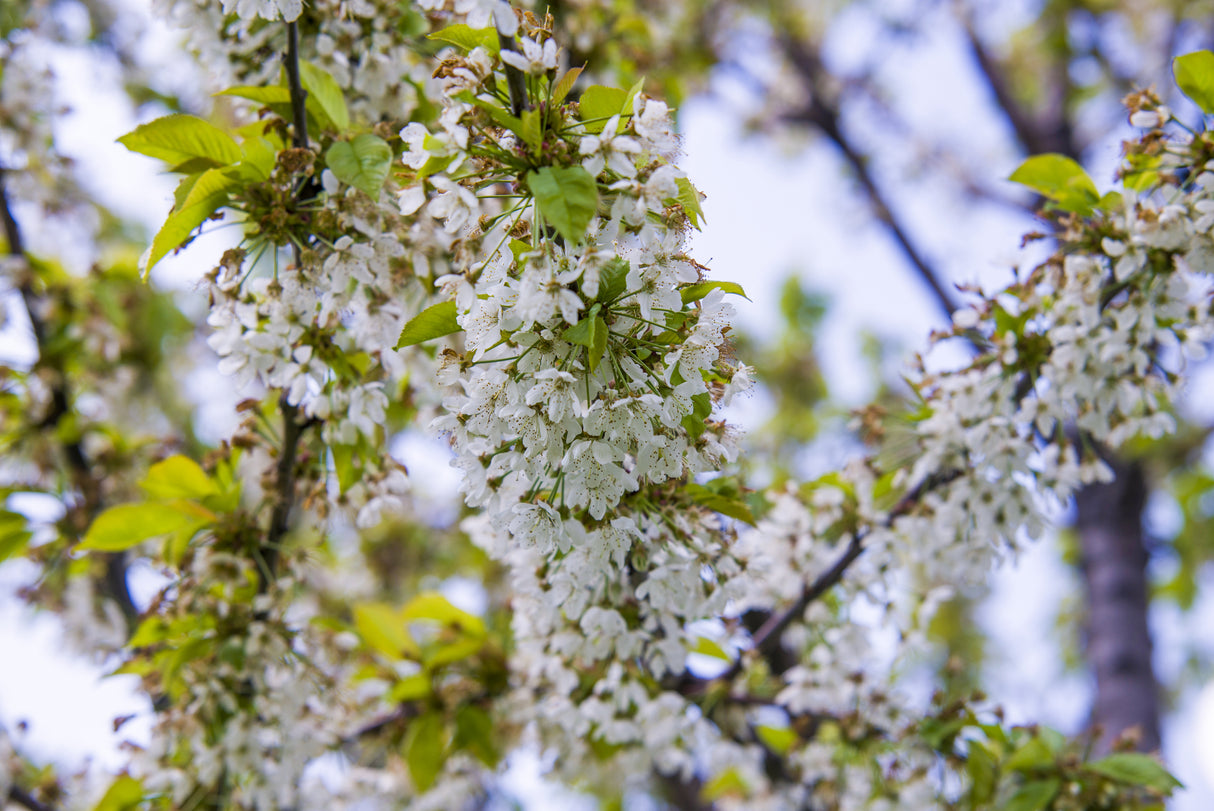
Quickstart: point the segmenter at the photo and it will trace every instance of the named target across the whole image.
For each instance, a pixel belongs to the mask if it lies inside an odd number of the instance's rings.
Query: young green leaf
[[[338,141],[332,144],[325,154],[326,165],[340,181],[359,189],[372,198],[377,199],[390,170],[392,158],[392,150],[384,140],[371,133],[364,133],[354,137],[351,141]]]
[[[796,742],[798,737],[795,731],[788,727],[777,727],[760,725],[755,728],[756,734],[760,741],[769,749],[779,755],[785,755]]]
[[[168,253],[182,244],[192,232],[220,208],[230,202],[231,193],[241,186],[239,179],[225,169],[216,168],[205,171],[191,187],[183,204],[169,216],[154,238],[144,270],[145,275]]]
[[[206,121],[191,115],[177,114],[150,121],[117,140],[132,151],[165,161],[171,166],[177,166],[188,162],[201,161],[198,170],[229,165],[241,159],[241,150],[233,138],[225,132]]]
[[[701,194],[687,178],[677,178],[676,183],[680,193],[669,202],[674,202],[682,207],[692,226],[698,230],[700,229],[700,222],[705,219],[701,204]]]
[[[598,211],[598,191],[593,177],[580,165],[568,167],[547,167],[526,174],[526,181],[543,216],[568,243],[580,243],[585,239],[587,226]]]
[[[501,757],[501,753],[495,741],[496,735],[492,720],[487,712],[474,704],[464,704],[456,713],[456,731],[453,745],[456,750],[465,750],[470,752],[485,765],[491,768],[495,767]]]
[[[575,67],[565,72],[557,82],[553,85],[551,97],[551,102],[554,107],[560,105],[568,95],[582,71],[583,67]]]
[[[594,85],[584,91],[579,101],[579,112],[580,118],[589,132],[597,133],[603,130],[608,119],[622,112],[625,104],[629,99],[628,93],[621,89],[598,85]]]
[[[144,796],[143,784],[138,780],[128,775],[122,775],[112,783],[93,810],[94,811],[135,811],[142,803]]]
[[[341,88],[336,81],[328,72],[305,61],[300,61],[300,81],[308,95],[308,102],[314,101],[318,110],[336,132],[343,132],[349,128],[349,115]]]
[[[93,522],[82,541],[75,549],[82,551],[114,552],[129,549],[148,539],[181,531],[197,530],[217,520],[217,516],[199,505],[186,501],[176,501],[168,503],[157,502],[121,505],[105,510]]]
[[[456,24],[442,29],[429,35],[426,38],[454,45],[468,52],[478,47],[483,47],[492,53],[499,53],[500,45],[496,30],[492,28],[475,29],[465,24]]]
[[[1177,84],[1184,94],[1193,101],[1207,114],[1214,114],[1214,54],[1206,49],[1177,57],[1173,60],[1173,71]]]
[[[9,558],[22,553],[32,536],[27,527],[28,519],[22,514],[6,510],[0,510],[0,563]]]
[[[1061,782],[1057,777],[1043,780],[1036,780],[1024,783],[1019,789],[1002,807],[1003,811],[1043,811],[1049,807],[1061,788]]]
[[[397,349],[418,344],[429,340],[458,332],[462,329],[457,321],[455,301],[451,300],[433,305],[420,313],[408,322],[403,329],[397,345]]]
[[[1009,176],[1009,180],[1031,188],[1040,193],[1061,209],[1087,216],[1099,201],[1100,196],[1093,181],[1076,161],[1064,155],[1051,153],[1030,157]]]
[[[1145,787],[1168,796],[1177,788],[1183,788],[1183,784],[1173,776],[1154,758],[1146,754],[1126,752],[1118,752],[1086,765],[1085,769],[1126,784]]]
[[[218,494],[219,488],[196,462],[182,455],[175,455],[151,466],[145,478],[140,482],[140,486],[150,498],[163,500],[182,499],[200,500],[208,496]]]
[[[729,294],[739,295],[749,300],[741,286],[737,283],[726,281],[707,281],[690,285],[682,289],[680,293],[683,303],[688,304],[702,299],[715,289],[720,289]]]
[[[433,785],[448,755],[447,746],[447,731],[443,717],[438,711],[430,711],[410,721],[405,736],[403,752],[410,775],[418,791],[425,791]]]
[[[365,643],[374,650],[393,660],[418,657],[420,652],[416,642],[412,638],[408,631],[406,622],[400,611],[386,604],[380,603],[364,603],[355,606],[353,611],[356,630]]]
[[[716,492],[700,484],[690,483],[683,488],[691,498],[693,502],[712,510],[750,525],[755,525],[756,521],[750,508],[744,501],[739,498]],[[698,420],[701,426],[708,415],[706,414]]]

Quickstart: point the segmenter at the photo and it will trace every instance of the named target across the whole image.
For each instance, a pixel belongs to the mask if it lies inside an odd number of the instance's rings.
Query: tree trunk
[[[1109,460],[1117,476],[1113,482],[1085,487],[1076,494],[1077,517],[1076,523],[1081,549],[1081,569],[1087,593],[1086,652],[1096,683],[1091,720],[1100,731],[1096,749],[1106,753],[1115,739],[1123,733],[1137,728],[1137,749],[1150,752],[1160,747],[1158,688],[1152,666],[1152,642],[1147,620],[1148,597],[1146,571],[1147,559],[1141,517],[1148,491],[1140,464]]]

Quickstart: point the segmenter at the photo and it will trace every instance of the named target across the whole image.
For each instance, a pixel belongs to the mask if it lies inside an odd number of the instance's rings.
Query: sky
[[[706,197],[706,228],[692,240],[693,255],[712,268],[714,277],[742,283],[751,301],[735,300],[741,324],[757,335],[770,337],[780,286],[790,272],[832,300],[820,353],[834,393],[845,403],[861,405],[870,392],[857,334],[874,330],[910,351],[923,348],[925,335],[944,320],[887,236],[872,226],[862,201],[844,191],[846,179],[834,151],[820,142],[792,149],[746,134],[736,113],[753,104],[742,89],[723,77],[714,86],[714,97],[690,100],[679,113],[686,154],[681,164]],[[116,715],[137,714],[121,736],[146,736],[146,714],[130,677],[103,677],[106,668],[67,655],[53,618],[31,616],[9,594],[30,572],[12,561],[0,567],[0,701],[0,723],[12,731],[20,719],[30,722],[25,742],[31,755],[75,765],[89,758],[102,768],[121,764],[111,721]],[[1076,590],[1075,575],[1059,561],[1057,546],[1047,541],[1029,548],[1016,563],[993,578],[991,595],[978,616],[996,640],[991,697],[1007,704],[1012,720],[1041,720],[1074,732],[1084,724],[1089,689],[1083,677],[1065,673],[1052,644],[1054,606]],[[104,67],[67,52],[55,56],[66,79],[60,86],[73,112],[60,129],[64,149],[78,159],[83,174],[94,179],[96,192],[120,213],[156,228],[171,202],[173,182],[113,141],[139,122]],[[992,181],[1006,177],[1019,162],[989,110],[972,78],[970,65],[946,26],[939,26],[923,46],[903,57],[888,80],[900,86],[917,126],[958,133],[985,145]],[[894,203],[927,238],[928,251],[953,281],[980,281],[991,286],[1006,280],[1027,220],[977,206],[961,210],[940,186],[894,182]],[[1189,790],[1171,805],[1175,811],[1202,811],[1214,806],[1214,691],[1187,696],[1165,724],[1165,753]],[[1214,651],[1214,630],[1198,620],[1214,611],[1207,598],[1190,618],[1159,607],[1152,614],[1159,669],[1165,678],[1181,666],[1169,657],[1179,639],[1203,636]],[[449,492],[452,472],[435,462],[434,444],[419,435],[399,440],[393,451],[434,486],[436,510],[442,509],[439,493]],[[188,292],[197,281],[197,264],[188,257],[170,258],[157,268],[154,282]],[[205,418],[219,435],[236,394],[203,405]],[[831,57],[845,65],[851,42],[864,42],[866,21],[854,21]],[[217,255],[226,238],[222,232],[195,242],[191,254]],[[155,28],[145,47],[171,52],[171,36]],[[192,391],[215,391],[218,377],[190,380]],[[1095,158],[1111,167],[1117,153],[1113,140]],[[746,413],[755,423],[763,417],[760,397]],[[522,778],[522,793],[538,791],[532,778]],[[520,773],[533,774],[536,762],[519,765]]]

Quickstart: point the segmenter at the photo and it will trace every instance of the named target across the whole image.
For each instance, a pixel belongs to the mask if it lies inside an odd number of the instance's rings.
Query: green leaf
[[[230,202],[230,194],[240,186],[239,181],[223,169],[211,169],[204,172],[191,187],[183,204],[171,214],[154,238],[144,270],[145,275],[167,254],[183,244],[189,235],[221,207]]]
[[[726,796],[745,797],[749,791],[748,785],[736,767],[728,767],[711,779],[706,782],[701,790],[701,794],[706,800],[714,801]]]
[[[521,113],[520,122],[520,127],[516,134],[531,148],[533,154],[539,155],[541,151],[543,114],[537,110],[525,110]]]
[[[1002,811],[1044,811],[1054,799],[1061,787],[1061,782],[1057,777],[1044,780],[1031,781],[1022,785],[1016,793],[1002,806]]]
[[[95,807],[93,811],[132,811],[140,805],[144,797],[144,790],[141,782],[128,775],[122,775],[115,780]]]
[[[364,133],[354,137],[351,141],[339,141],[332,144],[325,154],[326,165],[340,181],[359,189],[372,198],[377,199],[390,170],[392,158],[392,150],[384,140],[371,133]]]
[[[972,740],[968,742],[968,750],[966,760],[966,768],[971,780],[970,797],[974,806],[979,806],[985,804],[994,796],[994,792],[997,785],[998,769],[997,761],[990,751],[980,742]]]
[[[1016,771],[1031,771],[1048,767],[1053,765],[1055,761],[1055,756],[1046,742],[1037,737],[1033,737],[1017,749],[1006,762],[1005,768]]]
[[[605,352],[609,331],[608,327],[604,319],[599,314],[602,304],[596,303],[591,307],[586,316],[575,325],[565,330],[562,339],[588,348],[588,369],[591,373],[597,369]]]
[[[597,212],[598,202],[598,190],[593,177],[581,165],[567,167],[547,167],[526,174],[526,181],[545,220],[554,227],[567,243],[581,243],[585,238],[588,225]]]
[[[681,423],[693,441],[698,440],[706,428],[705,421],[711,413],[712,406],[710,395],[706,392],[692,396],[693,413],[682,418]]]
[[[500,760],[501,754],[495,740],[496,734],[492,720],[486,711],[475,705],[466,703],[456,712],[456,729],[453,746],[457,750],[464,750],[470,752],[485,765],[491,768],[495,767]]]
[[[1043,195],[1061,209],[1084,215],[1089,214],[1100,198],[1094,182],[1076,161],[1064,155],[1051,153],[1030,157],[1009,176],[1009,180],[1031,188]]]
[[[694,643],[690,649],[690,653],[696,653],[727,662],[732,662],[732,657],[719,644],[712,640],[705,637],[696,637]]]
[[[599,290],[596,300],[606,305],[610,304],[626,292],[627,276],[631,266],[627,260],[616,257],[600,270],[599,285]]]
[[[551,102],[552,106],[559,106],[569,94],[583,69],[582,67],[575,67],[565,72],[561,77],[553,86],[551,94]]]
[[[290,91],[286,87],[274,85],[275,86],[239,86],[226,89],[215,94],[243,98],[268,106],[285,105],[289,108],[291,102]]]
[[[240,146],[244,157],[241,163],[252,168],[255,172],[257,182],[267,180],[273,171],[277,160],[277,150],[271,141],[263,136],[256,136],[245,139]]]
[[[456,305],[452,299],[434,305],[424,310],[408,322],[403,329],[397,345],[397,349],[418,344],[436,338],[458,332],[462,329],[456,318]]]
[[[362,603],[354,607],[353,611],[356,630],[369,647],[393,660],[420,657],[420,649],[409,633],[405,620],[399,611],[391,606],[381,603]]]
[[[742,499],[733,497],[716,492],[702,485],[690,483],[684,489],[695,503],[720,513],[753,526],[757,523],[749,506]],[[701,425],[708,414],[699,420]]]
[[[756,737],[769,749],[779,755],[786,755],[797,741],[798,737],[795,731],[788,727],[777,727],[760,725],[755,728]]]
[[[80,551],[96,551],[111,552],[129,549],[148,539],[181,531],[195,532],[216,520],[217,516],[199,505],[186,501],[176,501],[165,503],[125,504],[105,510],[94,521],[76,549]]]
[[[700,222],[705,219],[701,204],[701,194],[687,178],[677,178],[676,183],[680,193],[672,200],[682,207],[692,226],[698,230],[700,229]]]
[[[385,698],[389,703],[401,703],[418,700],[429,697],[433,690],[430,675],[423,671],[408,676],[395,683],[389,690]]]
[[[139,486],[153,499],[170,500],[178,498],[200,500],[208,496],[219,494],[219,488],[196,462],[182,455],[175,455],[153,465]]]
[[[737,283],[725,281],[706,281],[689,285],[680,291],[681,298],[685,305],[702,299],[715,289],[721,289],[730,294],[739,295],[749,300],[741,286]]]
[[[1176,57],[1173,62],[1173,71],[1177,84],[1184,94],[1193,101],[1207,114],[1214,114],[1214,54],[1207,50],[1203,50]]]
[[[9,558],[22,554],[32,536],[27,527],[27,518],[23,514],[5,510],[0,510],[0,563]]]
[[[482,47],[494,54],[499,52],[500,45],[495,28],[475,29],[465,24],[455,24],[428,35],[429,39],[454,45],[466,51],[470,51],[478,47]]]
[[[203,119],[185,114],[174,114],[145,123],[117,140],[132,151],[162,160],[174,166],[195,160],[203,161],[202,169],[228,165],[241,159],[241,152],[233,137]]]
[[[587,131],[597,133],[603,130],[608,119],[623,112],[625,102],[630,100],[627,92],[621,89],[597,85],[588,88],[583,92],[579,101],[579,117],[585,124]]]
[[[341,88],[333,77],[328,72],[305,61],[299,63],[301,84],[308,93],[308,102],[315,102],[317,108],[337,132],[343,132],[349,128],[349,114]]]
[[[438,592],[429,591],[420,593],[405,604],[401,611],[402,618],[406,621],[431,621],[447,626],[455,627],[466,633],[481,637],[485,637],[486,631],[483,621],[478,617],[454,606],[448,599]]]
[[[1111,754],[1097,761],[1088,763],[1085,768],[1090,771],[1130,785],[1145,787],[1165,795],[1170,795],[1174,789],[1183,788],[1183,784],[1173,776],[1154,758],[1146,754],[1125,752]]]
[[[412,779],[418,792],[424,791],[433,785],[447,757],[447,732],[442,715],[432,710],[416,718],[409,725],[403,745],[403,753]]]

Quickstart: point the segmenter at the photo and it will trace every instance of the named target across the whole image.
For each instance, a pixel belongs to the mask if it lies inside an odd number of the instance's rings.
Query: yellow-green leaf
[[[141,125],[117,140],[132,151],[162,160],[173,166],[196,160],[205,162],[198,168],[219,167],[231,164],[241,159],[241,150],[231,136],[203,119],[184,114],[174,114]]]
[[[410,722],[403,745],[403,753],[412,779],[418,791],[424,791],[433,785],[448,755],[447,748],[448,735],[443,716],[437,712],[432,711],[419,716]]]
[[[96,551],[111,552],[129,549],[148,539],[181,531],[192,530],[196,531],[215,520],[215,516],[198,505],[183,501],[164,503],[159,502],[121,505],[106,510],[97,517],[87,531],[83,540],[76,548],[82,551]]]
[[[307,92],[309,102],[315,102],[315,108],[320,115],[322,127],[327,123],[338,132],[342,132],[349,128],[349,114],[341,88],[333,77],[326,71],[310,63],[302,61],[299,63],[301,84]]]
[[[457,332],[461,329],[456,317],[456,303],[452,300],[433,305],[420,313],[408,322],[403,329],[396,348],[398,349]]]
[[[1094,183],[1080,164],[1068,156],[1052,153],[1030,157],[1009,176],[1009,180],[1026,186],[1040,193],[1060,209],[1084,215],[1090,214],[1094,206],[1098,203],[1100,196]]]
[[[366,644],[374,650],[392,659],[417,658],[420,654],[419,648],[408,632],[405,620],[397,609],[382,603],[364,603],[354,607],[353,611],[356,630]]]
[[[454,45],[466,51],[470,51],[478,47],[483,47],[492,53],[496,53],[501,49],[496,30],[492,28],[475,29],[465,24],[455,24],[428,35],[429,39]]]
[[[94,811],[132,811],[140,805],[144,797],[144,790],[141,782],[128,775],[122,775],[113,782],[98,804],[94,807]]]
[[[1175,58],[1173,62],[1173,71],[1177,84],[1185,95],[1193,101],[1207,114],[1214,114],[1214,54],[1206,49]]]
[[[181,455],[174,455],[152,466],[139,486],[153,499],[169,500],[178,498],[200,500],[208,496],[219,494],[219,489],[216,484],[195,461]]]
[[[748,299],[741,285],[727,281],[706,281],[692,284],[680,290],[680,294],[684,304],[688,304],[702,299],[715,289],[722,289],[725,293],[738,295]]]
[[[23,514],[5,510],[0,510],[0,562],[22,553],[32,536],[27,527],[27,519]]]
[[[779,755],[785,755],[797,741],[797,733],[789,727],[776,727],[760,725],[755,728],[756,735],[767,748]]]
[[[240,186],[239,180],[223,169],[210,169],[203,173],[191,187],[183,204],[171,213],[154,238],[144,270],[145,275],[167,254],[181,245],[189,235],[221,207],[230,202],[231,193]]]
[[[429,591],[419,594],[407,602],[400,612],[405,621],[430,621],[445,625],[458,627],[466,633],[483,638],[486,632],[483,621],[478,617],[454,606],[441,593]]]
[[[583,69],[582,67],[576,67],[566,71],[557,82],[553,85],[551,96],[551,102],[553,106],[559,106],[569,94]]]

